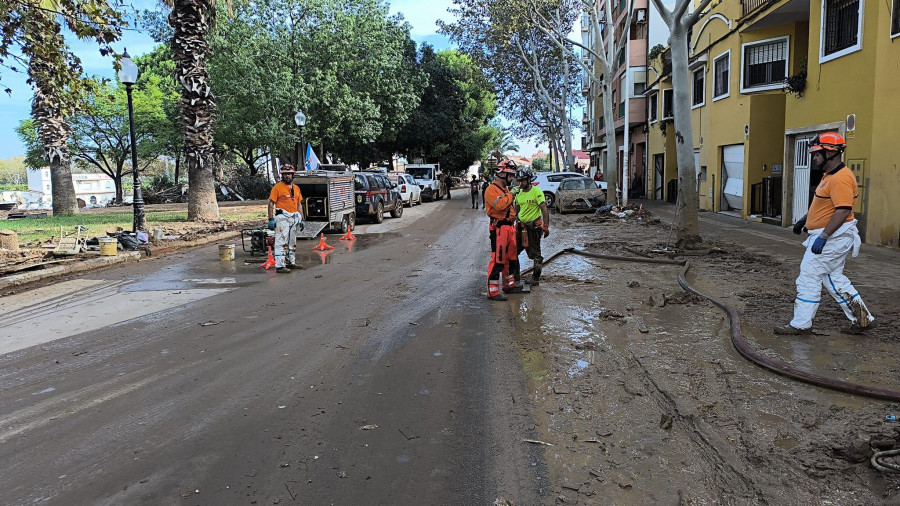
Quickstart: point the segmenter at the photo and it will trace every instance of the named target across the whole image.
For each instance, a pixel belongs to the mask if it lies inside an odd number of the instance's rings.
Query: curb
[[[53,267],[39,271],[18,274],[0,278],[0,291],[49,278],[93,270],[108,266],[120,264],[132,261],[140,261],[143,256],[141,250],[116,254],[116,256],[94,258],[66,265]],[[209,244],[215,242],[240,236],[241,230],[232,230],[214,234],[197,240],[155,248],[151,246],[148,248],[150,257],[160,256],[180,250]]]

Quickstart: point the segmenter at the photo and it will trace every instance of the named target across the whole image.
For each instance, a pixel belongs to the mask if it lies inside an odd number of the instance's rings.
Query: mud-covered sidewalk
[[[868,461],[874,451],[900,448],[900,422],[886,421],[886,414],[900,415],[899,405],[824,389],[775,375],[745,360],[732,346],[726,314],[706,300],[683,291],[677,281],[680,267],[600,260],[567,255],[545,266],[543,282],[531,294],[510,299],[511,308],[518,313],[516,342],[527,375],[536,425],[524,438],[549,443],[544,447],[552,485],[548,504],[890,504],[900,502],[900,476],[877,471]],[[546,256],[568,246],[613,255],[689,260],[694,264],[687,278],[695,287],[733,306],[741,315],[743,334],[756,350],[799,369],[850,382],[900,390],[900,358],[894,352],[900,339],[896,285],[900,278],[899,250],[864,245],[858,258],[848,260],[846,272],[881,324],[870,336],[848,336],[839,331],[847,323],[839,307],[824,294],[812,337],[773,336],[772,327],[790,320],[802,246],[791,230],[715,214],[701,213],[702,249],[671,252],[674,238],[670,225],[675,206],[642,202],[649,215],[638,219],[602,219],[589,215],[552,215],[552,235],[543,248]]]

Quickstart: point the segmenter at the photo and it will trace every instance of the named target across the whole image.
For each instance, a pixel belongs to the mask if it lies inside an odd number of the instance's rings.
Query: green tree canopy
[[[420,105],[412,114],[401,135],[403,150],[410,158],[421,156],[430,161],[440,162],[443,169],[452,173],[460,173],[486,154],[498,133],[496,128],[488,124],[496,114],[496,97],[492,85],[484,77],[480,68],[466,55],[454,50],[448,50],[436,53],[430,46],[426,45],[421,49],[420,66],[430,79],[423,93]]]

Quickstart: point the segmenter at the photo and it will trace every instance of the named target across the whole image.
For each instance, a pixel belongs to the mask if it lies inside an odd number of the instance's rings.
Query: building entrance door
[[[657,200],[663,200],[664,171],[664,154],[654,154],[654,198]]]
[[[793,195],[793,200],[792,223],[796,223],[800,219],[807,214],[808,209],[810,202],[810,187],[811,177],[810,158],[808,150],[810,138],[796,138],[794,160]]]

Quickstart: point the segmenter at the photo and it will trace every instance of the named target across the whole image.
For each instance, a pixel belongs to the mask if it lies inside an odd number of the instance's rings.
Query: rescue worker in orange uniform
[[[823,285],[843,310],[851,324],[841,330],[848,334],[861,334],[876,327],[877,322],[866,306],[855,287],[843,272],[847,256],[857,257],[861,243],[853,210],[858,197],[858,186],[853,172],[841,161],[841,156],[846,147],[845,139],[839,133],[827,132],[812,138],[808,148],[812,161],[826,172],[815,190],[814,198],[807,215],[794,225],[794,232],[799,235],[805,227],[809,234],[803,244],[806,248],[800,267],[800,273],[796,281],[797,295],[794,304],[793,318],[789,324],[774,328],[775,334],[788,335],[812,334],[813,319],[819,307]]]
[[[519,266],[515,236],[515,225],[516,213],[514,207],[514,197],[509,189],[516,173],[516,166],[514,162],[507,160],[499,163],[494,181],[486,189],[484,195],[487,215],[490,219],[491,258],[488,269],[488,299],[502,301],[507,299],[503,292],[512,292],[523,289],[519,276]]]
[[[293,182],[293,178],[296,171],[292,165],[284,164],[280,171],[282,180],[275,184],[270,194],[268,205],[269,228],[275,231],[275,239],[274,256],[276,264],[276,273],[289,273],[290,269],[303,268],[296,264],[295,256],[296,242],[296,233],[304,228],[303,216],[299,204],[304,200],[299,188]]]

